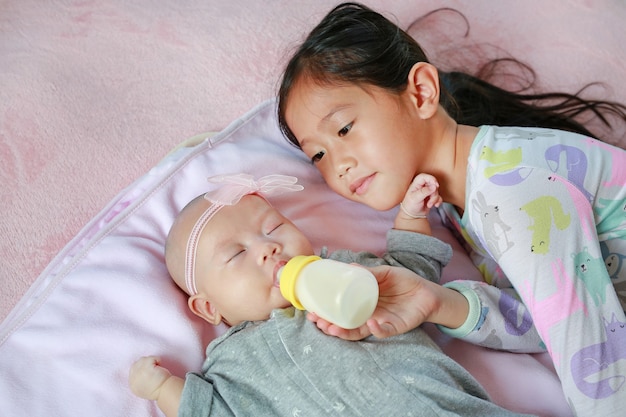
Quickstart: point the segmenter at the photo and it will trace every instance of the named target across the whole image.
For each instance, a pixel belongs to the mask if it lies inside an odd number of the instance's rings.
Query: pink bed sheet
[[[33,0],[3,0],[0,4],[0,228],[4,237],[0,243],[1,268],[0,318],[4,318],[59,250],[123,188],[150,169],[179,142],[200,132],[218,131],[262,101],[273,96],[285,57],[316,21],[337,2],[333,0],[218,1],[214,0],[135,0],[58,0],[50,3]],[[599,92],[604,98],[625,99],[624,69],[626,65],[626,3],[620,0],[505,1],[419,0],[368,0],[363,2],[397,17],[399,24],[408,29],[416,18],[438,7],[456,8],[468,18],[469,28],[453,13],[428,22],[424,29],[413,30],[437,61],[476,62],[465,46],[486,42],[533,65],[543,86],[572,92],[589,81],[605,82],[608,88]],[[623,133],[611,140],[624,143]]]

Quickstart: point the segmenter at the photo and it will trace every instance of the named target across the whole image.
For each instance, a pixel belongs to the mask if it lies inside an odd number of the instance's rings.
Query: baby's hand
[[[409,187],[401,204],[402,211],[408,216],[412,218],[425,218],[432,207],[439,207],[443,201],[438,192],[439,185],[435,177],[429,174],[419,173],[414,179]]]
[[[131,367],[129,375],[129,384],[131,389],[134,394],[142,398],[152,400],[157,400],[159,396],[161,388],[164,384],[171,376],[170,370],[160,366],[160,358],[150,356],[138,359]]]

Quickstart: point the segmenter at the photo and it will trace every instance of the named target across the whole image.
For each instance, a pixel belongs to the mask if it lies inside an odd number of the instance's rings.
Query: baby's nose
[[[266,261],[276,255],[280,253],[280,245],[274,242],[270,242],[263,246],[262,257],[263,261]]]

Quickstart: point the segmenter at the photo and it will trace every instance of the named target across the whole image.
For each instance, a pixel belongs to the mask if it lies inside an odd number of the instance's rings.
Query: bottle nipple
[[[279,284],[280,286],[281,279],[281,275],[284,269],[284,266],[283,266],[278,269],[276,278],[278,286]]]

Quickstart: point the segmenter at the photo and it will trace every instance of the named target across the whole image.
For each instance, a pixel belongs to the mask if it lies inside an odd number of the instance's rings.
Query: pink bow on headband
[[[242,174],[219,175],[207,178],[209,182],[223,185],[215,190],[205,193],[204,198],[212,203],[198,219],[194,225],[187,241],[185,267],[185,284],[190,295],[197,294],[195,275],[195,266],[199,239],[203,230],[212,217],[224,206],[237,204],[243,196],[255,193],[264,197],[281,194],[286,192],[299,191],[303,189],[302,185],[296,184],[298,180],[296,177],[276,174],[264,176],[255,181],[252,175],[240,173]]]
[[[225,184],[216,190],[206,193],[204,198],[215,204],[228,205],[232,205],[237,204],[242,197],[249,194],[256,193],[266,196],[282,194],[286,192],[299,191],[305,188],[301,185],[295,183],[299,180],[295,177],[276,174],[269,175],[262,177],[255,181],[252,175],[240,173],[241,174],[219,175],[207,178],[210,183]]]

